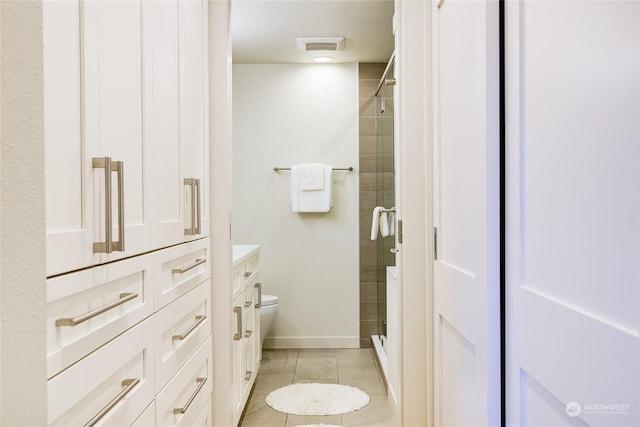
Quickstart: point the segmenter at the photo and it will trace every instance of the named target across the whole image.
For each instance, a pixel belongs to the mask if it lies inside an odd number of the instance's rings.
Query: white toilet
[[[266,294],[262,294],[261,298],[260,315],[260,344],[262,349],[265,338],[272,328],[274,320],[277,316],[279,309],[279,299],[277,296]]]

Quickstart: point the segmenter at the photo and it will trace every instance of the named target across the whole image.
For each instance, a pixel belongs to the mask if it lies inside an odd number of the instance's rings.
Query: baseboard
[[[356,336],[357,337],[265,337],[263,348],[266,349],[288,349],[311,348],[360,348],[360,338]]]

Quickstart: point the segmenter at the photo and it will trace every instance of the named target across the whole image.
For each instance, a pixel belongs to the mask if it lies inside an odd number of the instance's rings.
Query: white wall
[[[261,278],[264,292],[280,296],[280,311],[270,338],[265,339],[265,347],[359,347],[359,341],[359,189],[357,169],[358,163],[358,64],[237,64],[233,66],[233,244],[261,244]],[[302,162],[319,162],[338,167],[356,167],[355,172],[333,171],[334,208],[328,213],[293,213],[290,208],[289,171],[273,172],[273,166],[287,167]]]
[[[0,426],[40,426],[46,424],[45,254],[44,155],[42,85],[42,32],[41,1],[2,1],[0,6],[1,74],[1,97],[0,212],[0,365]]]

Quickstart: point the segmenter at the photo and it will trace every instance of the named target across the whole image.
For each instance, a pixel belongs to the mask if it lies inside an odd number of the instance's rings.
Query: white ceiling
[[[335,58],[334,62],[387,62],[393,51],[394,40],[392,30],[393,0],[232,0],[231,21],[234,63],[312,63],[312,57],[326,54]],[[299,52],[296,41],[297,37],[346,37],[345,50],[337,52]]]

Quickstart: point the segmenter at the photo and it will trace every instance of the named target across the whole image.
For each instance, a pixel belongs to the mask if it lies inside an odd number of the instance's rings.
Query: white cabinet
[[[124,258],[187,241],[208,236],[208,113],[207,2],[186,0],[151,2],[136,0],[71,2],[46,1],[43,6],[45,154],[47,243],[47,277]]]
[[[178,25],[180,84],[180,135],[185,163],[183,176],[184,194],[184,232],[188,239],[198,238],[208,234],[209,227],[208,214],[208,160],[209,156],[208,143],[208,53],[207,13],[208,2],[200,0],[178,0]]]
[[[179,103],[178,34],[178,19],[177,0],[171,1],[142,1],[143,53],[143,126],[144,138],[149,145],[149,172],[152,178],[149,182],[151,210],[147,214],[153,227],[153,237],[154,247],[165,247],[184,240],[184,214],[182,202],[183,194],[182,178],[183,172],[179,122]]]
[[[261,357],[260,340],[260,302],[261,284],[259,280],[259,245],[244,245],[234,247],[234,262],[232,280],[233,293],[234,297],[231,312],[233,329],[231,335],[233,342],[233,384],[232,391],[234,415],[234,423],[237,424],[241,415],[258,372]]]
[[[85,425],[99,422],[103,425],[119,426],[132,424],[154,398],[153,349],[153,326],[152,319],[147,319],[48,381],[47,388],[48,400],[48,425],[56,426]]]
[[[44,1],[43,18],[47,264],[47,373],[49,425],[112,425],[116,426],[187,425],[211,423],[211,257],[208,233],[206,183],[208,176],[207,2],[202,0],[140,1],[142,0]],[[185,178],[190,178],[193,186],[185,191]]]

